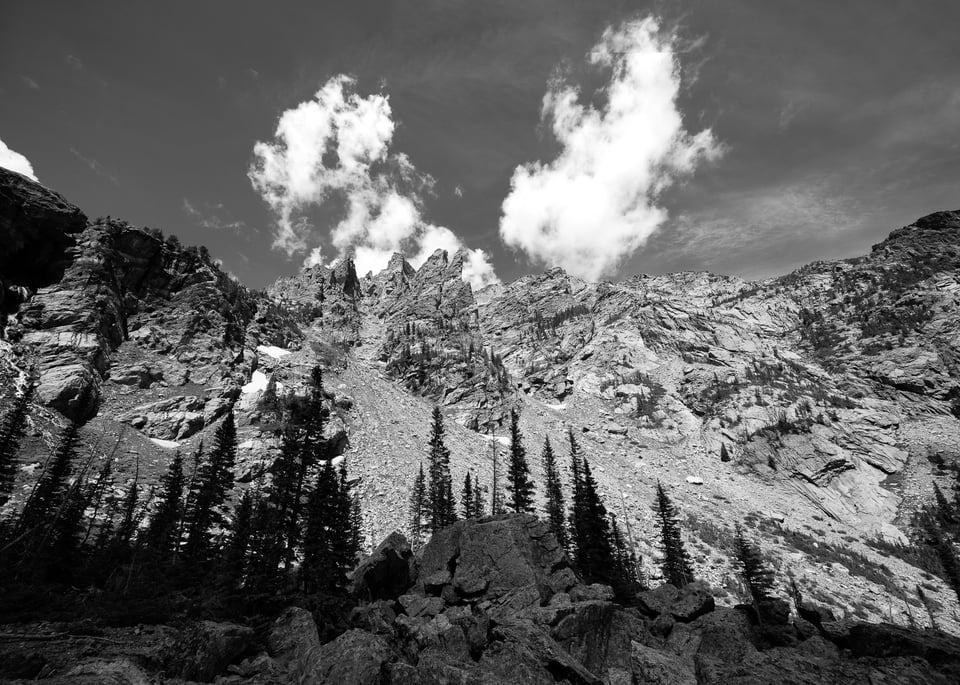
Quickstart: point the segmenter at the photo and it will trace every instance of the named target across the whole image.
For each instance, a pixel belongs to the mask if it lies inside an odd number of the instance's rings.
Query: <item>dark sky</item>
[[[309,99],[331,76],[355,76],[359,94],[387,93],[396,127],[391,146],[436,182],[423,201],[424,219],[453,229],[470,247],[487,250],[504,281],[542,267],[503,244],[498,234],[501,208],[517,165],[555,157],[559,145],[541,121],[541,103],[550,78],[562,64],[581,85],[585,101],[604,83],[581,65],[606,28],[652,13],[664,27],[676,27],[683,85],[678,105],[688,132],[709,128],[724,152],[666,190],[657,201],[670,215],[644,246],[621,264],[619,275],[702,269],[751,277],[779,274],[808,261],[861,254],[890,231],[934,210],[960,208],[960,2],[858,1],[783,3],[755,0],[648,3],[589,0],[468,1],[438,0],[279,2],[74,2],[5,2],[0,7],[0,141],[29,159],[38,178],[94,216],[107,214],[176,234],[187,244],[205,244],[244,282],[257,288],[299,268],[303,258],[272,249],[274,217],[247,177],[255,142],[270,140],[281,112]]]

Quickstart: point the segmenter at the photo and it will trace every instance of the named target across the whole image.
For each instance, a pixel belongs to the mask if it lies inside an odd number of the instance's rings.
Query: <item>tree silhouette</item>
[[[426,481],[422,461],[412,487],[409,509],[409,523],[411,542],[415,549],[422,544],[425,520],[427,516],[427,504]]]
[[[766,566],[758,549],[745,536],[741,525],[737,522],[735,529],[734,550],[738,568],[754,602],[759,603],[771,599],[773,595],[773,571]]]
[[[525,449],[522,443],[522,436],[519,426],[519,412],[514,407],[510,414],[510,446],[507,479],[507,490],[510,495],[510,505],[516,513],[532,513],[534,487],[530,478]]]
[[[10,410],[6,413],[0,426],[0,506],[4,505],[8,500],[13,488],[16,470],[16,458],[21,442],[26,430],[29,402],[33,392],[33,385],[29,383],[24,390],[17,395]]]
[[[435,405],[432,415],[431,433],[429,443],[427,503],[427,511],[431,530],[436,531],[453,523],[456,519],[455,505],[452,490],[452,479],[449,466],[450,452],[443,442],[445,433],[442,413],[439,407]]]
[[[565,549],[569,547],[570,541],[566,523],[566,514],[562,488],[555,455],[548,437],[545,437],[542,459],[545,481],[546,503],[546,516],[552,530],[560,545]]]
[[[682,539],[676,510],[660,483],[657,483],[657,501],[655,509],[660,525],[661,534],[662,568],[663,574],[667,581],[677,587],[682,587],[694,580],[690,558],[685,549]]]

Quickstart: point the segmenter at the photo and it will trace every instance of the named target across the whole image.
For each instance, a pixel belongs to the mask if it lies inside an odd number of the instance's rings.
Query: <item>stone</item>
[[[172,652],[167,655],[167,663],[176,665],[175,671],[182,678],[189,680],[209,681],[222,672],[252,646],[254,638],[253,628],[236,624],[207,621],[201,621],[188,629]]]
[[[397,599],[413,586],[417,575],[416,561],[409,543],[401,533],[393,532],[369,556],[360,563],[353,573],[350,587],[352,594],[369,600],[378,599]]]
[[[612,601],[615,594],[612,587],[597,583],[589,585],[575,585],[569,592],[569,597],[572,602],[593,601],[597,600],[602,601]]]

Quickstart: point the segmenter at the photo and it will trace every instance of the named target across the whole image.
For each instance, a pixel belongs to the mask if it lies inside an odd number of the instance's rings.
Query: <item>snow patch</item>
[[[276,346],[268,345],[261,345],[256,348],[258,352],[274,359],[280,359],[285,356],[291,354],[291,351]]]
[[[180,443],[176,441],[159,439],[157,438],[149,438],[151,442],[162,448],[171,449],[180,448]]]
[[[253,371],[250,382],[241,387],[241,392],[244,394],[250,394],[264,391],[268,385],[268,380],[265,374],[259,371]]]
[[[703,479],[701,477],[693,476],[686,476],[686,483],[700,485],[704,483]]]
[[[565,404],[561,403],[553,404],[545,403],[544,405],[545,407],[554,411],[563,411],[567,408]]]
[[[492,436],[484,434],[480,434],[480,437],[488,441],[492,441],[494,440],[501,444],[501,445],[508,446],[510,445],[510,438],[506,436]]]

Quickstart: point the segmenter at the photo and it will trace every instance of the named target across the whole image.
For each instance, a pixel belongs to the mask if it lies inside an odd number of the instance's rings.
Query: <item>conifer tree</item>
[[[545,479],[546,503],[546,516],[552,530],[559,544],[566,550],[570,543],[566,522],[565,506],[560,478],[554,453],[549,438],[545,437],[542,459]]]
[[[660,525],[661,533],[662,568],[663,574],[667,581],[677,587],[682,587],[694,580],[691,562],[682,540],[676,509],[659,482],[657,488],[657,502],[655,508]]]
[[[444,442],[444,429],[442,412],[436,405],[433,410],[429,445],[427,501],[427,510],[430,529],[434,532],[452,524],[456,519],[455,505],[452,490],[452,479],[449,466],[450,453]]]
[[[533,497],[534,487],[530,478],[525,449],[522,443],[522,436],[519,426],[519,414],[516,409],[511,409],[510,420],[510,451],[507,476],[507,490],[510,495],[510,505],[516,513],[531,513],[533,506]]]
[[[147,548],[163,563],[178,547],[177,528],[182,512],[184,478],[182,457],[178,450],[161,480],[161,495],[160,501],[148,525],[146,536]]]
[[[591,582],[613,583],[617,571],[614,541],[610,528],[607,510],[599,494],[596,482],[592,475],[589,460],[583,457],[579,467],[579,486],[575,494],[573,503],[575,527],[573,538],[577,543],[574,557],[576,565],[585,578]]]
[[[576,559],[580,549],[586,549],[587,541],[583,536],[586,532],[586,527],[580,523],[586,514],[583,510],[584,500],[582,495],[583,481],[583,455],[571,429],[568,429],[568,440],[571,463],[572,483],[572,494],[569,518],[570,545]]]
[[[55,451],[23,508],[19,519],[18,532],[22,533],[39,527],[52,525],[59,509],[65,502],[69,487],[69,480],[75,455],[76,443],[78,437],[79,423],[71,421],[61,434]]]
[[[618,597],[625,600],[634,596],[637,591],[643,589],[643,580],[640,576],[637,559],[633,550],[629,549],[621,533],[615,517],[611,516],[610,521],[611,540],[614,552],[614,568],[612,585]]]
[[[303,559],[300,569],[300,579],[305,590],[311,592],[340,585],[343,579],[339,577],[333,553],[334,544],[333,539],[337,516],[336,509],[339,489],[337,476],[329,461],[325,461],[320,468],[313,487],[309,493],[305,515],[306,528],[303,545]]]
[[[233,468],[236,460],[237,441],[234,415],[231,409],[215,433],[214,445],[207,459],[201,463],[197,473],[195,488],[188,506],[187,515],[187,538],[183,555],[189,560],[201,560],[208,555],[211,550],[210,534],[215,526],[222,526],[225,520],[223,514],[220,510],[233,486],[234,480]]]
[[[735,529],[734,550],[738,568],[754,602],[759,603],[769,600],[773,595],[773,571],[766,566],[759,551],[745,536],[741,525],[737,522]]]
[[[0,426],[0,506],[4,505],[8,500],[13,488],[16,469],[16,458],[21,442],[26,430],[29,403],[33,390],[32,383],[26,389],[17,395],[10,410],[6,413]]]
[[[415,477],[410,499],[409,520],[411,543],[415,549],[419,547],[422,541],[427,513],[427,504],[426,481],[422,462],[421,461],[417,476]]]
[[[245,491],[236,508],[229,538],[224,553],[224,576],[228,585],[237,586],[241,584],[246,568],[247,555],[251,540],[254,506],[252,497],[249,491]]]
[[[931,517],[927,517],[925,523],[925,532],[927,541],[937,554],[945,573],[947,581],[960,601],[960,559],[953,544]]]
[[[475,517],[479,518],[484,516],[486,487],[480,484],[478,479],[475,475],[474,480],[474,506]]]
[[[722,462],[730,462],[731,458],[727,449],[725,443],[721,443],[720,458]]]
[[[475,517],[474,506],[475,499],[471,473],[469,472],[465,475],[461,497],[461,505],[462,515],[464,519],[470,519]]]

